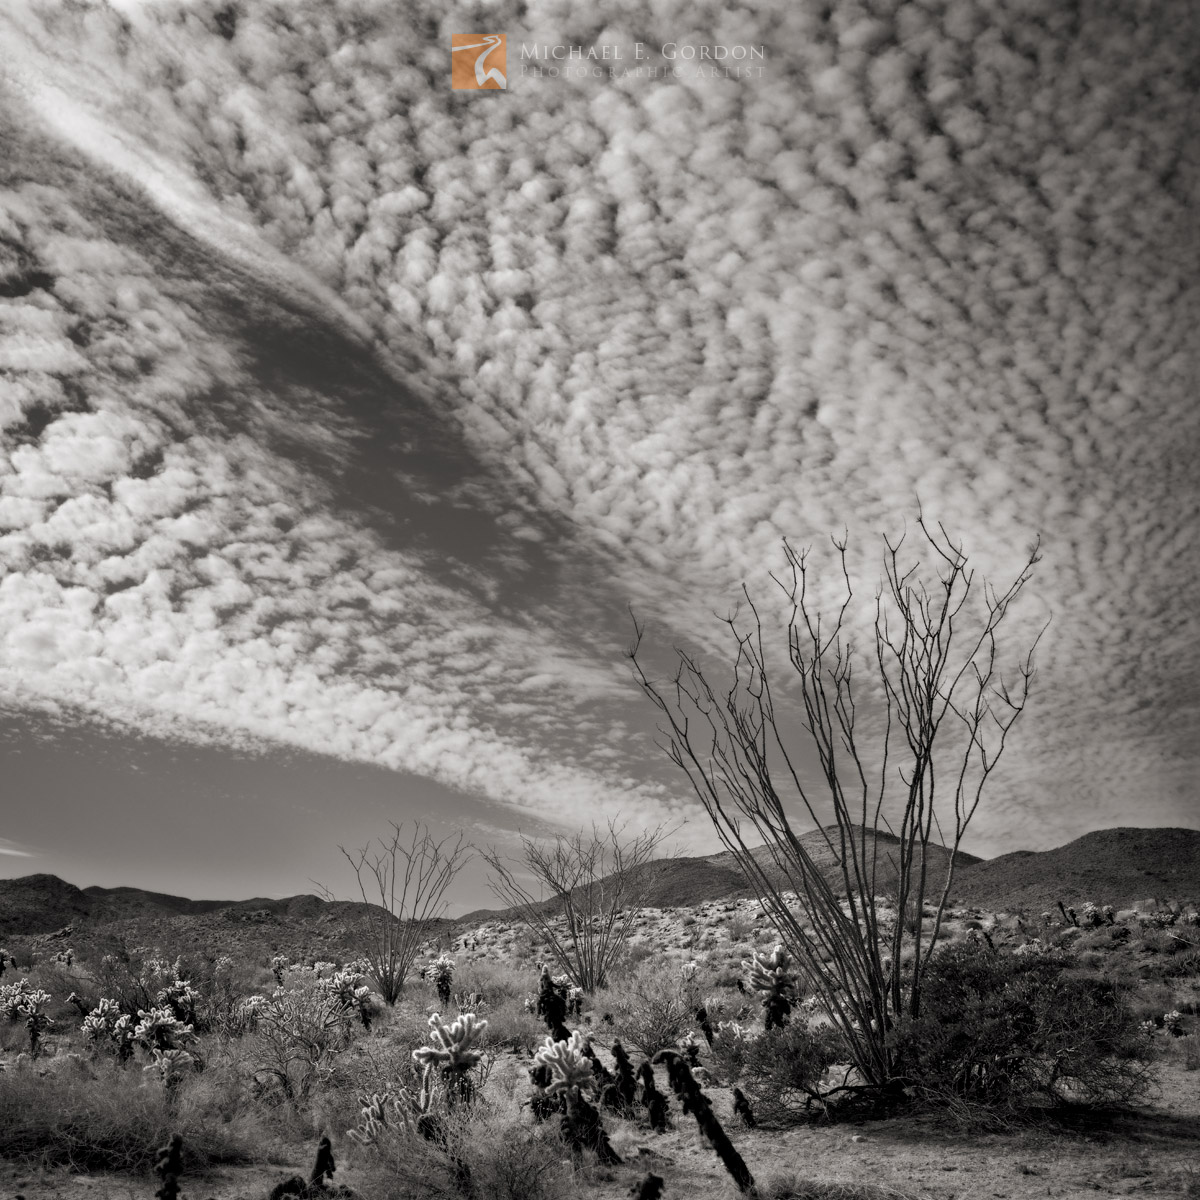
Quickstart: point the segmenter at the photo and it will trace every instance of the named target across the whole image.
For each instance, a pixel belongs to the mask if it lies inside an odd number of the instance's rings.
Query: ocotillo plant
[[[562,1123],[564,1137],[577,1157],[585,1148],[594,1150],[604,1165],[615,1165],[622,1161],[613,1148],[603,1127],[599,1112],[585,1099],[584,1092],[594,1091],[596,1083],[589,1061],[584,1052],[585,1042],[577,1030],[567,1040],[555,1042],[549,1039],[534,1057],[535,1065],[549,1067],[552,1079],[545,1091],[549,1094],[561,1094],[565,1098],[566,1110]]]
[[[676,1051],[664,1050],[657,1053],[652,1061],[665,1064],[672,1088],[680,1099],[684,1113],[694,1115],[701,1131],[711,1144],[737,1186],[744,1193],[755,1187],[753,1177],[712,1110],[711,1104],[695,1080],[682,1057]]]
[[[423,1067],[435,1067],[439,1072],[450,1105],[461,1101],[469,1103],[474,1097],[475,1087],[470,1073],[481,1063],[483,1052],[475,1044],[488,1023],[472,1013],[464,1013],[448,1027],[435,1012],[429,1019],[430,1043],[414,1051],[411,1057]]]
[[[767,1031],[785,1025],[796,996],[796,976],[791,968],[789,956],[782,945],[777,944],[769,958],[762,960],[755,954],[750,962],[743,961],[743,967],[747,969],[749,986],[761,996],[761,1002],[764,1012],[764,1026]]]
[[[162,1182],[155,1193],[157,1200],[177,1200],[179,1192],[179,1178],[182,1173],[182,1159],[181,1155],[182,1141],[181,1134],[175,1133],[168,1144],[156,1150],[157,1161],[154,1169]]]
[[[646,1107],[651,1128],[656,1132],[663,1133],[670,1127],[669,1112],[669,1103],[666,1096],[657,1090],[650,1061],[644,1061],[637,1072],[642,1084],[642,1103]]]

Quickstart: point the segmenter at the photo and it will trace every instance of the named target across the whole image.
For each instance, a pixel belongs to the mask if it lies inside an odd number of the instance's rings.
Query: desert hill
[[[1051,910],[1060,900],[1067,905],[1089,901],[1123,907],[1144,899],[1200,899],[1200,830],[1181,828],[1141,828],[1123,827],[1089,833],[1063,846],[1041,852],[1015,852],[976,862],[955,875],[953,897],[960,903],[991,909]]]
[[[365,912],[362,902],[328,901],[309,894],[281,899],[256,898],[244,901],[194,900],[127,887],[82,889],[48,874],[0,881],[0,937],[47,935],[64,927],[133,938],[150,938],[169,929],[279,944],[338,943]],[[985,861],[959,851],[952,894],[955,903],[994,911],[1039,910],[1091,900],[1120,907],[1151,898],[1189,900],[1200,898],[1200,831],[1180,828],[1149,829],[1117,828],[1084,835],[1064,846],[1042,852],[1016,851]],[[754,894],[728,850],[711,856],[674,858],[648,865],[643,905],[650,909],[697,907],[709,902],[752,898]],[[816,829],[800,839],[827,879],[840,890],[837,842]],[[898,840],[884,832],[879,835],[879,884],[885,890],[895,878],[892,851]],[[504,910],[479,910],[437,924],[445,930],[509,917]],[[950,851],[935,847],[931,869],[940,878]],[[784,888],[789,886],[761,848],[755,855]]]

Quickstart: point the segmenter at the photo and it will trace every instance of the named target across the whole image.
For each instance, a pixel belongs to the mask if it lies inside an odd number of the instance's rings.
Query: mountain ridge
[[[959,851],[951,895],[956,903],[997,910],[1051,908],[1057,903],[1107,902],[1118,907],[1147,899],[1200,899],[1200,829],[1119,827],[1090,833],[1047,851],[1017,850],[986,860]],[[257,897],[244,900],[198,900],[126,886],[80,888],[51,874],[0,879],[0,936],[42,936],[78,922],[93,928],[121,922],[223,916],[231,920],[351,920],[366,913],[362,901],[327,900],[307,893],[278,899]],[[690,907],[711,901],[753,897],[755,893],[737,867],[732,853],[726,850],[712,855],[663,859],[653,863],[643,906],[658,908]],[[800,839],[823,873],[836,887],[842,874],[821,830],[813,830]],[[504,916],[512,910],[481,909],[440,921],[447,927],[469,925]],[[788,884],[769,861],[769,851],[761,847],[753,851],[781,887]],[[940,878],[948,850],[935,846],[932,863]],[[880,832],[881,862],[894,836]],[[885,865],[881,880],[883,888],[895,881]]]

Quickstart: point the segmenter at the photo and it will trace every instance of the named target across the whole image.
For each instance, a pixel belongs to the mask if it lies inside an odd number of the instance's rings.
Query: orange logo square
[[[501,90],[507,88],[506,35],[482,35],[452,34],[452,88],[456,90]]]

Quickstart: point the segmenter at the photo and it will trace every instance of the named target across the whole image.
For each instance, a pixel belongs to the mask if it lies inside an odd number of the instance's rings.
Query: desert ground
[[[158,1195],[153,1153],[177,1129],[184,1139],[179,1195],[200,1198],[264,1197],[292,1176],[302,1188],[322,1136],[329,1138],[337,1169],[316,1191],[386,1197],[442,1196],[615,1198],[634,1194],[649,1172],[664,1178],[666,1196],[730,1198],[740,1194],[693,1119],[671,1094],[668,1130],[655,1133],[640,1102],[620,1111],[601,1106],[603,1126],[619,1161],[603,1165],[591,1149],[574,1154],[560,1133],[558,1113],[536,1120],[530,1074],[534,1053],[548,1041],[547,1022],[537,1013],[540,970],[548,951],[513,914],[482,914],[442,926],[421,948],[413,974],[394,1008],[380,1003],[354,961],[363,931],[352,906],[292,906],[293,913],[246,909],[79,924],[29,937],[10,937],[2,985],[42,991],[47,1024],[32,1056],[26,1022],[0,1019],[0,1196],[59,1197]],[[803,1103],[799,1094],[749,1127],[733,1110],[735,1082],[771,1109],[770,1096],[720,1048],[734,1031],[752,1041],[763,1033],[760,999],[746,984],[746,963],[769,956],[777,936],[758,900],[727,897],[695,904],[640,908],[609,986],[574,1002],[566,1023],[587,1037],[604,1068],[616,1070],[611,1044],[620,1040],[635,1064],[665,1046],[692,1051],[704,1090],[764,1198],[992,1197],[1200,1196],[1200,929],[1193,904],[1147,899],[1124,909],[1003,911],[956,903],[942,928],[942,941],[1000,956],[1036,952],[1057,955],[1071,974],[1113,981],[1140,1026],[1148,1084],[1129,1104],[1025,1109],[920,1103],[885,1116]],[[420,1095],[413,1053],[431,1040],[429,1021],[438,1012],[447,1024],[465,1011],[487,1023],[478,1036],[474,1096],[445,1112],[445,1140],[422,1137],[389,1098]],[[194,1033],[179,1041],[189,1060],[172,1080],[149,1035],[134,1041],[123,1062],[105,1035],[86,1036],[83,1013],[95,1013],[102,998],[141,987],[148,996],[186,980]],[[368,1012],[369,1029],[353,1004],[308,1043],[299,1012],[288,1039],[272,1034],[252,1014],[274,996],[327,997],[347,980]],[[363,1109],[377,1099],[385,1126],[369,1137]],[[695,1015],[703,1004],[719,1045],[710,1049]],[[792,1020],[822,1025],[821,1012],[798,1006]],[[669,1093],[661,1064],[655,1069],[658,1088]]]

